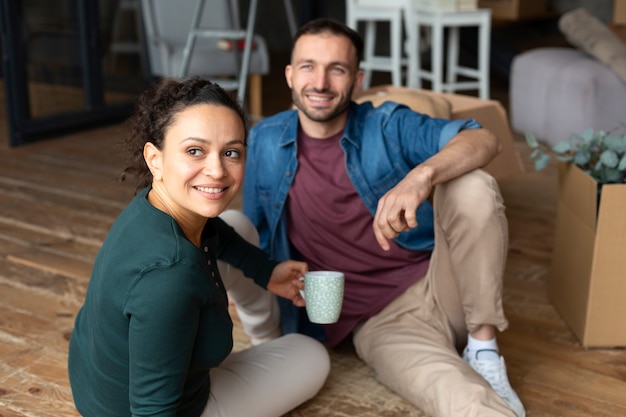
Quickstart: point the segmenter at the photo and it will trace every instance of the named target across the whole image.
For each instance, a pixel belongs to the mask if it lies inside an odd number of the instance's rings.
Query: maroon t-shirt
[[[334,346],[346,337],[358,323],[372,317],[424,275],[428,267],[431,251],[409,251],[392,242],[390,251],[383,251],[376,241],[372,226],[373,218],[360,198],[346,173],[345,156],[339,144],[343,132],[326,139],[317,139],[309,137],[300,130],[298,140],[298,169],[287,200],[288,234],[290,241],[309,265],[309,270],[335,270],[344,272],[346,278],[343,307],[338,323],[324,326],[330,346]]]

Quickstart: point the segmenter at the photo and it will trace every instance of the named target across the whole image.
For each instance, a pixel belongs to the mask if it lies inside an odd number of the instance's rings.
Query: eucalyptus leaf
[[[538,157],[541,153],[542,154],[541,150],[539,148],[535,148],[530,155],[530,159],[534,159]]]
[[[535,136],[531,133],[527,132],[525,134],[526,143],[527,143],[529,147],[533,148],[537,148],[539,145],[539,143]]]
[[[607,136],[604,141],[605,146],[610,149],[618,153],[622,153],[626,152],[626,136]]]
[[[589,128],[589,129],[584,130],[580,136],[581,137],[586,141],[588,141],[592,140],[594,136],[594,132],[593,129]],[[602,134],[604,132],[599,131],[598,134]]]
[[[603,165],[601,161],[599,160],[594,164],[593,169],[594,173],[591,175],[594,177],[601,176],[602,174],[603,169]]]
[[[525,133],[527,143],[533,150],[530,155],[530,159],[535,159],[535,170],[542,170],[547,166],[552,157],[559,161],[570,162],[578,166],[600,184],[609,182],[614,183],[626,183],[626,123],[622,123],[622,129],[616,128],[609,131],[588,129],[584,130],[581,134],[573,134],[567,139],[559,142],[552,146],[548,146],[540,141],[533,134]]]
[[[618,183],[622,182],[624,175],[624,173],[616,169],[608,169],[604,171],[604,182],[609,183]]]
[[[569,155],[557,155],[556,158],[558,161],[565,162],[569,162],[573,160],[573,157]]]
[[[564,141],[562,141],[555,144],[552,148],[553,151],[557,153],[564,153],[568,152],[572,150],[572,142],[568,140]]]
[[[615,151],[608,149],[610,150],[605,150],[600,156],[599,161],[605,166],[609,168],[613,168],[617,167],[619,160],[617,153]]]
[[[535,162],[535,170],[538,171],[543,170],[548,164],[550,160],[549,156],[545,154],[541,154],[537,159]]]
[[[589,161],[591,156],[589,152],[586,150],[578,150],[574,155],[573,159],[573,163],[580,166],[587,164]]]
[[[623,155],[618,165],[618,170],[622,171],[626,171],[626,155]]]

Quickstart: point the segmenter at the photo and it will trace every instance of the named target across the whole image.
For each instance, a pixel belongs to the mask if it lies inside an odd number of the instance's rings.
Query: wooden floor
[[[83,299],[93,260],[112,222],[132,196],[131,187],[116,180],[122,165],[117,141],[121,136],[120,126],[112,126],[66,136],[14,149],[0,145],[0,417],[57,417],[76,416],[66,373],[68,340],[76,313]],[[527,408],[528,416],[580,416],[607,417],[626,416],[626,351],[622,349],[589,350],[583,349],[547,299],[545,282],[550,263],[555,217],[555,171],[553,166],[541,173],[530,172],[501,181],[510,225],[510,248],[504,286],[505,308],[511,328],[499,337],[499,344],[507,362],[511,381]],[[423,414],[377,383],[372,374],[355,356],[350,346],[332,352],[333,368],[327,384],[316,398],[290,413],[291,417],[367,416],[419,416]],[[235,330],[236,349],[244,348],[248,342],[238,325]],[[527,161],[526,148],[520,141],[519,148]]]

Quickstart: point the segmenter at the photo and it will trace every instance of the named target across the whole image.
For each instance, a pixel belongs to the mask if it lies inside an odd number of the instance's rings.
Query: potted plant
[[[532,133],[525,133],[526,142],[533,150],[530,157],[535,160],[535,170],[543,170],[554,155],[559,161],[570,162],[576,165],[593,178],[600,184],[613,183],[626,183],[626,124],[619,131],[607,132],[600,130],[587,129],[579,135],[574,133],[569,139],[559,142],[551,147],[539,142]]]
[[[591,347],[607,347],[626,346],[626,325],[617,317],[626,318],[626,256],[626,124],[619,131],[605,132],[588,129],[579,135],[575,135],[550,147],[540,142],[530,133],[526,133],[526,141],[533,150],[530,157],[535,160],[535,169],[540,170],[546,167],[552,156],[561,162],[558,167],[559,193],[552,262],[547,282],[549,298],[584,346]]]

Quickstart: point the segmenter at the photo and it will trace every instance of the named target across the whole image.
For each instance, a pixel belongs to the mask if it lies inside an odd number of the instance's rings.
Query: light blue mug
[[[303,276],[304,284],[304,291],[301,291],[301,295],[305,299],[307,314],[311,322],[319,324],[328,324],[335,323],[338,319],[340,314],[343,301],[344,285],[345,278],[343,272],[333,271],[309,271]]]

